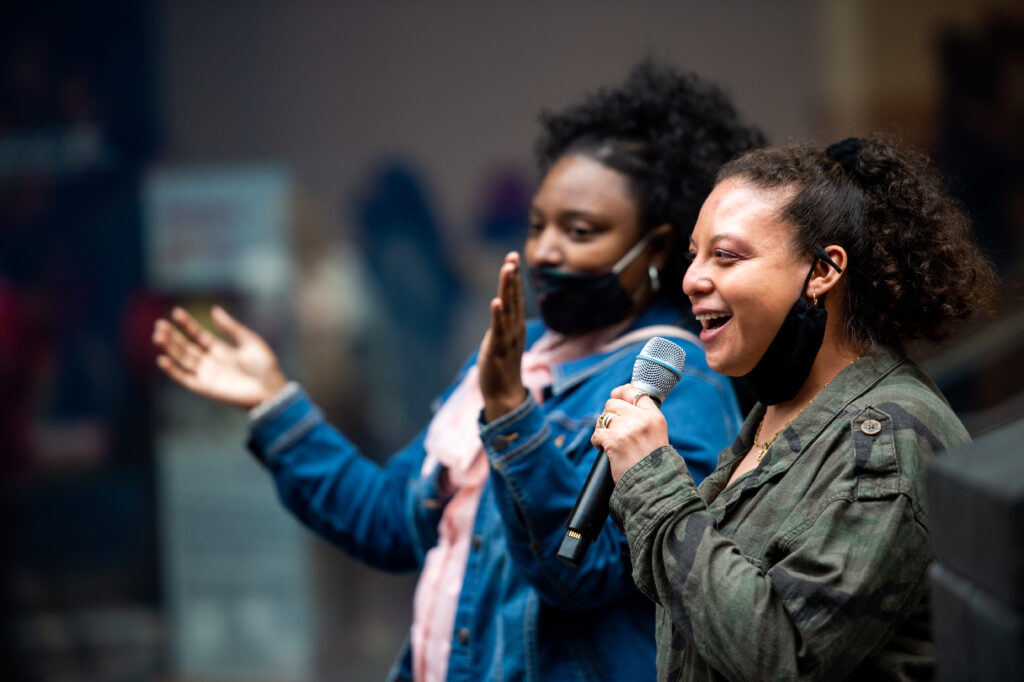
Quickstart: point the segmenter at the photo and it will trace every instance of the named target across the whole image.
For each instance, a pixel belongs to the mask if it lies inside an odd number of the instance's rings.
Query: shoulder
[[[847,405],[833,425],[834,447],[844,453],[835,464],[846,470],[856,486],[856,496],[861,499],[876,499],[900,495],[909,496],[919,519],[924,523],[926,518],[924,486],[925,468],[930,458],[970,440],[969,434],[934,384],[912,360],[907,359],[870,389]]]
[[[937,387],[912,359],[907,358],[872,388],[850,403],[846,412],[850,416],[854,434],[875,431],[874,424],[864,424],[869,419],[877,420],[884,430],[891,430],[898,450],[910,450],[909,454],[919,452],[934,455],[969,441],[969,436],[965,428]]]

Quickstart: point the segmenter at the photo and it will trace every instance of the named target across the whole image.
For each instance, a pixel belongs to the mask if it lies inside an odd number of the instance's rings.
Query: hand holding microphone
[[[606,426],[596,428],[591,440],[592,444],[604,453],[610,467],[612,480],[616,483],[627,470],[657,448],[669,444],[666,419],[658,408],[658,403],[645,393],[640,392],[630,383],[613,390],[604,410]]]
[[[600,451],[566,524],[566,533],[558,552],[558,558],[567,564],[578,566],[590,545],[598,536],[608,515],[608,505],[614,482],[628,467],[661,445],[668,444],[667,428],[663,415],[656,409],[681,377],[686,353],[677,345],[661,337],[656,337],[649,340],[635,360],[631,384],[614,389],[598,421],[592,442]],[[615,460],[615,475],[613,480],[613,468],[608,459]],[[612,427],[616,419],[620,420],[619,428]]]

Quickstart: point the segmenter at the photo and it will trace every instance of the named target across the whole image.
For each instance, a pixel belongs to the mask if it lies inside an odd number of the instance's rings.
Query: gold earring
[[[814,307],[818,307],[818,300],[816,294],[816,290],[812,290],[812,294],[813,304]]]

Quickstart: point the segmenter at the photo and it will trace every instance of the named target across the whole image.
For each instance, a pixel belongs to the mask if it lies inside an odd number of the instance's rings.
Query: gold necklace
[[[754,445],[760,449],[756,461],[761,462],[768,450],[782,433],[791,425],[795,417],[786,422],[786,424],[769,439],[760,443],[758,442],[765,417],[763,416],[756,431],[754,441]]]

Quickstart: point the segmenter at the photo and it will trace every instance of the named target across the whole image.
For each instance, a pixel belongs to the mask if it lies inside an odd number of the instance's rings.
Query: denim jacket
[[[511,413],[481,427],[480,436],[492,468],[477,510],[471,548],[456,613],[447,678],[451,680],[638,680],[655,678],[654,606],[633,584],[626,538],[609,520],[577,569],[563,564],[555,558],[565,523],[597,454],[589,439],[611,389],[630,380],[634,358],[645,343],[641,341],[552,367],[554,378],[541,407],[530,396]],[[438,471],[421,477],[426,429],[382,466],[362,456],[344,436],[327,424],[306,395],[299,390],[253,421],[249,447],[271,472],[283,503],[311,529],[366,564],[388,571],[420,570],[427,551],[437,542],[437,525],[446,501],[438,486]],[[702,348],[686,338],[674,338],[687,352],[683,377],[661,406],[668,420],[670,441],[698,481],[714,468],[718,454],[733,438],[741,421],[730,382],[708,370]],[[679,310],[664,302],[653,305],[635,321],[632,328],[681,323]],[[391,680],[412,680],[409,646],[388,675]],[[545,330],[538,321],[528,325],[528,345]]]

